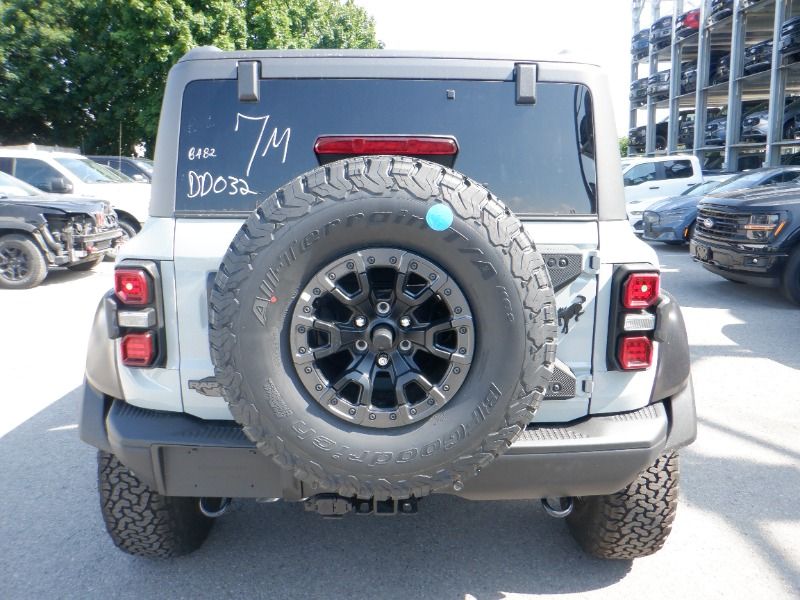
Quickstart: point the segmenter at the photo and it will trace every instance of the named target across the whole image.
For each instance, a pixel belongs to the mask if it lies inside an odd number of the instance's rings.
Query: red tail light
[[[146,272],[142,269],[117,269],[114,276],[115,280],[115,293],[120,302],[127,305],[144,305],[150,303],[151,299],[151,288],[149,278]]]
[[[153,334],[149,331],[144,333],[133,333],[124,336],[121,343],[121,352],[123,364],[127,366],[134,366],[139,367],[151,365],[155,357],[155,343]]]
[[[455,156],[459,150],[456,140],[450,137],[422,136],[319,136],[316,141],[314,147],[315,153],[319,155],[400,155],[423,156]]]
[[[632,273],[628,277],[623,286],[623,306],[628,309],[644,309],[653,305],[657,300],[659,296],[660,286],[660,277],[658,273]]]
[[[636,370],[649,368],[652,364],[653,346],[652,342],[647,336],[631,336],[621,338],[618,353],[618,360],[621,367],[625,370]]]

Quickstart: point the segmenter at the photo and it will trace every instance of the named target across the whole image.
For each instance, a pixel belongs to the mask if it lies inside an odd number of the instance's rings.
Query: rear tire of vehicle
[[[143,483],[112,454],[98,450],[98,486],[102,516],[107,530],[115,546],[128,554],[150,558],[169,558],[188,554],[200,547],[207,537],[214,520],[205,516],[200,512],[197,498],[181,497],[167,497],[153,491]]]
[[[657,136],[655,142],[655,149],[658,150],[662,150],[666,149],[667,145],[667,143],[666,139],[662,136]]]
[[[136,227],[130,223],[124,220],[119,220],[118,224],[123,233],[123,234],[116,242],[113,250],[105,255],[105,260],[111,262],[115,260],[120,247],[136,235],[138,231]]]
[[[800,304],[800,246],[797,246],[792,252],[784,270],[782,288],[785,296],[794,303]]]
[[[103,261],[104,256],[98,256],[87,261],[77,264],[68,266],[69,270],[78,272],[89,271],[93,269]]]
[[[677,452],[672,452],[661,456],[634,481],[621,491],[611,495],[576,498],[573,511],[566,519],[571,534],[586,552],[598,558],[629,560],[653,554],[663,546],[671,530],[678,503],[679,465]]]
[[[0,237],[0,288],[11,289],[28,289],[36,287],[47,277],[48,267],[45,257],[35,242],[27,236],[19,234],[8,234]],[[12,262],[16,263],[12,267]]]

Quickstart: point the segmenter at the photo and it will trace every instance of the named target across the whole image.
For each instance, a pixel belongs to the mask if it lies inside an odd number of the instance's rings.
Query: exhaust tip
[[[574,498],[570,497],[565,498],[542,498],[541,501],[544,511],[550,516],[554,518],[565,518],[570,515],[574,507]],[[555,508],[554,503],[559,507]]]

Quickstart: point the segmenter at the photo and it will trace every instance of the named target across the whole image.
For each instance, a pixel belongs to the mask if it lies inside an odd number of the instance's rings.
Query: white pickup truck
[[[643,229],[642,214],[650,205],[663,198],[680,195],[683,191],[703,181],[703,176],[698,158],[691,155],[670,155],[653,157],[629,158],[622,161],[626,206],[629,220],[636,233],[641,233]]]

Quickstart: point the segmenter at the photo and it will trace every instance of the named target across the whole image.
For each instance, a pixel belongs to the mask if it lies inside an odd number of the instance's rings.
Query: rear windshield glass
[[[519,214],[584,215],[596,213],[596,187],[594,133],[590,93],[583,85],[540,82],[535,106],[515,104],[515,82],[488,81],[299,79],[295,80],[263,80],[258,103],[239,102],[236,80],[205,80],[192,82],[185,88],[181,122],[175,210],[195,214],[250,211],[270,194],[296,176],[320,165],[312,148],[318,136],[385,134],[443,135],[456,137],[459,149],[453,168],[484,184]]]

